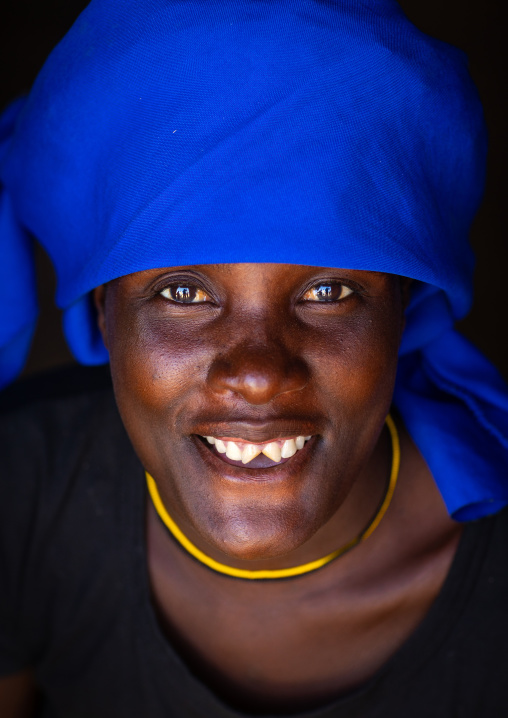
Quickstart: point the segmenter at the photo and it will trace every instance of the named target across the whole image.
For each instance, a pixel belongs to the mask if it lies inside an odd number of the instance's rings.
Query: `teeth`
[[[236,443],[232,441],[228,441],[226,447],[226,455],[229,459],[233,460],[238,461],[242,460],[242,452]]]
[[[289,458],[293,456],[297,451],[297,447],[295,439],[289,439],[284,441],[281,452],[281,458]]]
[[[281,448],[277,442],[272,442],[263,447],[262,453],[273,461],[277,463],[281,460]]]
[[[218,452],[221,453],[226,453],[226,447],[223,441],[219,439],[215,439],[215,446]]]
[[[206,441],[210,444],[215,446],[218,452],[235,461],[240,461],[246,465],[261,453],[262,453],[276,463],[280,462],[281,458],[291,458],[298,450],[302,449],[311,436],[300,436],[282,441],[281,440],[259,445],[249,443],[241,441],[226,441],[210,436],[205,436]]]
[[[251,444],[247,444],[244,448],[241,455],[241,460],[243,464],[247,464],[253,459],[261,453],[261,447]]]

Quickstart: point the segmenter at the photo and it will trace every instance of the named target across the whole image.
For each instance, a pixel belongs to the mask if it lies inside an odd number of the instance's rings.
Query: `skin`
[[[35,714],[37,698],[37,690],[33,672],[28,669],[0,679],[0,715],[4,718],[29,718]]]
[[[391,446],[384,423],[391,401],[410,282],[387,274],[300,266],[239,264],[156,269],[123,277],[95,290],[99,324],[110,353],[114,389],[122,419],[142,463],[156,480],[164,505],[188,537],[208,555],[231,566],[246,568],[283,568],[315,560],[348,542],[368,524],[384,495],[391,464]],[[383,521],[370,538],[320,571],[285,581],[244,581],[222,576],[197,563],[175,544],[148,501],[146,511],[147,561],[154,607],[161,629],[195,674],[228,704],[251,713],[288,713],[318,707],[366,682],[397,651],[424,618],[444,582],[458,544],[461,528],[450,520],[427,466],[395,413],[400,435],[402,460],[396,492]],[[314,436],[304,449],[279,467],[233,466],[219,458],[198,436],[210,435],[259,441],[298,435]],[[28,701],[35,691],[30,671],[0,681],[0,714],[9,718],[31,715]],[[177,286],[200,290],[205,301],[186,305],[173,301]],[[316,287],[331,286],[333,301],[316,301]]]
[[[381,459],[384,440],[379,440],[392,397],[403,318],[404,300],[399,279],[385,274],[285,265],[237,264],[141,272],[118,279],[96,292],[100,325],[109,350],[115,393],[122,419],[143,465],[156,479],[165,506],[189,538],[210,555],[233,566],[253,568],[280,568],[315,559],[349,540],[367,523],[384,491],[388,458]],[[287,463],[268,470],[232,467],[217,457],[197,437],[207,435],[244,438],[252,442],[297,435],[313,435],[313,440]],[[301,298],[310,288],[331,282],[354,290],[342,300],[329,302],[311,301]],[[209,299],[203,303],[181,304],[164,298],[160,292],[170,285],[199,287]],[[347,499],[356,505],[340,510]]]
[[[119,411],[142,463],[157,481],[162,500],[185,534],[204,552],[225,564],[244,568],[284,568],[320,558],[356,536],[373,516],[385,490],[391,462],[390,442],[383,422],[391,402],[409,282],[380,273],[286,265],[238,264],[150,270],[123,277],[95,290],[100,327],[110,353],[112,374]],[[449,517],[423,459],[400,422],[402,457],[399,485],[387,515],[371,538],[321,571],[288,581],[246,582],[215,574],[193,560],[176,545],[147,503],[148,563],[153,601],[161,628],[197,675],[232,706],[249,711],[284,713],[317,707],[365,682],[388,660],[421,622],[445,580],[459,540],[460,529]],[[198,439],[199,434],[259,441],[302,434],[314,436],[303,451],[278,468],[231,467]],[[354,290],[332,302],[310,301],[308,291],[329,284]],[[186,306],[170,299],[178,286],[201,290],[207,301]]]

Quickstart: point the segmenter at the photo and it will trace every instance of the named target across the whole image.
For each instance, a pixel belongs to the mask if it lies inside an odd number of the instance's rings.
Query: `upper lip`
[[[254,444],[268,442],[272,440],[283,439],[290,437],[314,435],[318,433],[315,422],[296,420],[283,420],[285,421],[255,422],[236,421],[228,422],[209,422],[203,423],[196,427],[192,433],[202,436],[225,437],[234,437],[239,440]]]

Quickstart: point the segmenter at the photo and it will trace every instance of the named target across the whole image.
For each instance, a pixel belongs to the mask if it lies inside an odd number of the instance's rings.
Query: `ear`
[[[106,313],[106,303],[107,285],[103,284],[95,288],[92,293],[93,297],[93,301],[97,312],[97,323],[103,339],[104,345],[108,348],[107,336]]]

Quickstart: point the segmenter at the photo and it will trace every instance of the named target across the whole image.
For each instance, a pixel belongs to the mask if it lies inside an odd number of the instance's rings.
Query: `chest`
[[[310,709],[330,701],[360,685],[372,677],[409,637],[424,617],[440,589],[453,557],[453,550],[443,551],[405,572],[399,569],[394,577],[384,572],[383,581],[376,576],[372,582],[332,580],[332,566],[314,575],[286,581],[241,581],[218,575],[195,563],[177,547],[169,563],[167,553],[163,549],[167,538],[154,527],[149,554],[149,568],[153,599],[161,628],[194,673],[228,704],[252,712]]]

